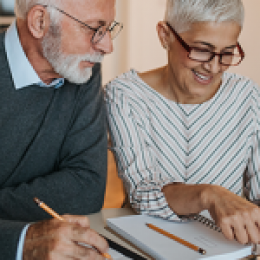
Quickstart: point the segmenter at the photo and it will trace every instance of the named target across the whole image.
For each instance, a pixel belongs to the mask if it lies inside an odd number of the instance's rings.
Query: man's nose
[[[113,44],[110,32],[108,30],[103,37],[99,42],[95,44],[94,48],[99,50],[100,51],[105,54],[109,54],[109,53],[113,52]]]

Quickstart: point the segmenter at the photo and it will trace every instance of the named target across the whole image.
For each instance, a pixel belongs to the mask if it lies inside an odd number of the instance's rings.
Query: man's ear
[[[170,46],[171,39],[170,35],[171,37],[170,31],[167,25],[164,21],[162,21],[157,24],[157,30],[158,36],[162,46],[167,50],[169,50]]]
[[[43,37],[46,33],[48,30],[50,22],[50,18],[49,14],[44,6],[40,5],[34,5],[36,6],[32,7],[28,13],[27,17],[27,21],[28,29],[35,38],[39,39]]]

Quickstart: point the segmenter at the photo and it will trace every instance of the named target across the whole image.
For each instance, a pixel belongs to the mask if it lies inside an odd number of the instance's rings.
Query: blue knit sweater
[[[33,85],[16,91],[14,87],[4,48],[4,32],[0,37],[0,175],[0,245],[1,259],[15,259],[17,245],[21,231],[26,223],[51,217],[37,206],[33,201],[34,196],[40,198],[60,214],[68,213],[73,214],[87,214],[99,211],[103,203],[106,179],[107,161],[107,143],[104,107],[100,73],[100,65],[96,65],[93,70],[93,76],[86,84],[80,85],[71,84],[66,80],[64,86],[58,89],[50,88],[43,88]]]

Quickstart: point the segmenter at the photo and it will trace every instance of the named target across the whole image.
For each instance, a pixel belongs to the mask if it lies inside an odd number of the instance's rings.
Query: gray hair
[[[57,7],[60,7],[62,3],[62,0],[16,0],[15,3],[15,13],[16,17],[24,20],[26,17],[31,8],[36,5],[53,5]],[[49,14],[50,14],[50,18],[52,22],[57,24],[59,22],[60,16],[61,16],[59,12],[53,8],[48,8]]]
[[[242,29],[244,20],[244,8],[243,4],[241,0],[167,0],[167,4],[165,16],[165,21],[169,22],[173,26],[177,32],[182,32],[186,31],[190,28],[191,24],[198,22],[235,22],[239,24]]]

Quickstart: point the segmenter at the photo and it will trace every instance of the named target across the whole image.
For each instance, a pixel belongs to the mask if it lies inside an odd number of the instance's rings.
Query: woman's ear
[[[170,31],[166,23],[167,22],[162,21],[157,24],[157,30],[158,36],[162,46],[167,50],[169,50],[170,42]]]
[[[41,39],[45,35],[48,30],[50,22],[50,19],[49,14],[44,6],[40,5],[34,5],[36,6],[32,7],[28,13],[27,18],[27,23],[29,31],[30,31],[34,38]]]

